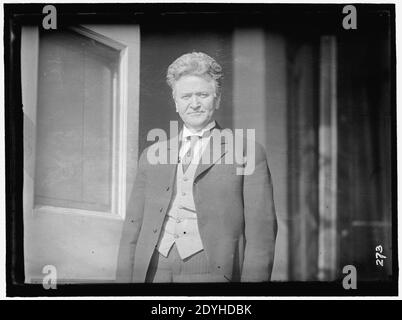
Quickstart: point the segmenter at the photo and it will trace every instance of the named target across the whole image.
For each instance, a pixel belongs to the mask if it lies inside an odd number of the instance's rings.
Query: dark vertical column
[[[318,42],[314,40],[298,40],[290,38],[288,44],[288,87],[289,91],[288,118],[288,137],[289,151],[288,155],[289,171],[288,175],[289,213],[289,274],[291,280],[315,280],[317,276],[318,242],[318,108],[318,72],[319,68],[318,57]]]
[[[7,295],[13,295],[10,285],[22,284],[24,280],[23,213],[23,199],[22,195],[23,181],[23,118],[21,88],[20,48],[21,42],[21,28],[9,11],[9,8],[5,7],[4,13],[5,17],[4,32],[5,76],[5,107],[5,129],[6,134],[5,141],[5,151],[6,161],[5,165],[6,181],[6,243],[7,247],[6,254],[6,267]]]

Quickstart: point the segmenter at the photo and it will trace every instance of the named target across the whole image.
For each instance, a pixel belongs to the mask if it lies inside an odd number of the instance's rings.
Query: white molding
[[[128,130],[127,125],[128,103],[128,58],[127,47],[121,51],[119,76],[120,74],[119,89],[119,101],[120,105],[119,130],[120,128],[119,137],[119,153],[118,188],[118,194],[117,192],[118,200],[117,198],[118,212],[119,216],[123,219],[125,218],[126,208],[126,183],[127,161],[127,140]]]
[[[23,135],[24,147],[24,172],[23,195],[23,208],[24,212],[30,212],[34,205],[34,180],[36,153],[36,129],[38,78],[39,50],[39,31],[37,26],[23,26],[21,32],[21,85],[24,120],[24,131]],[[33,132],[24,132],[30,126]],[[30,121],[31,126],[26,122]]]

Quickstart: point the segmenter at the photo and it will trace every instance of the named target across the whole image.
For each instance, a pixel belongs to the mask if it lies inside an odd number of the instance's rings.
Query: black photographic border
[[[394,296],[398,294],[397,194],[396,123],[396,54],[395,31],[395,6],[391,4],[356,4],[359,14],[359,29],[347,32],[368,32],[382,24],[375,12],[381,11],[390,14],[391,50],[391,91],[392,185],[392,238],[393,242],[392,259],[392,279],[388,281],[358,281],[358,288],[354,290],[344,290],[341,281],[329,282],[290,282],[206,284],[57,284],[57,290],[45,290],[40,284],[24,284],[23,211],[23,123],[20,58],[21,26],[28,24],[41,25],[43,17],[42,10],[47,3],[41,4],[4,4],[4,34],[5,134],[6,222],[6,296],[11,297],[109,296],[261,296],[265,297],[278,296]],[[197,23],[206,24],[210,27],[218,26],[223,23],[235,23],[239,26],[264,22],[274,30],[287,28],[283,20],[292,19],[292,25],[298,22],[306,32],[317,33],[316,26],[320,25],[320,32],[326,30],[338,34],[346,32],[340,23],[344,4],[204,4],[177,3],[139,4],[67,4],[55,3],[57,10],[59,27],[75,24],[89,23],[116,24],[129,23],[148,24]]]

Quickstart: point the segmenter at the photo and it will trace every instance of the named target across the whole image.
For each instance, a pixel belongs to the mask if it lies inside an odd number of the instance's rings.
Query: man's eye
[[[189,95],[186,95],[182,96],[182,100],[183,99],[187,100],[190,99],[191,96]]]
[[[202,98],[206,98],[210,95],[207,93],[201,93],[199,96]]]

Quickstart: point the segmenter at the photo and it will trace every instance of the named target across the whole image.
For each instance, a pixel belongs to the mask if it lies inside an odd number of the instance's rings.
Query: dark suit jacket
[[[225,164],[229,155],[226,139],[218,139],[221,146],[219,156],[221,163],[199,164],[196,171],[193,192],[198,219],[199,232],[209,264],[210,272],[221,282],[232,281],[253,282],[270,280],[273,263],[277,226],[273,197],[272,181],[264,150],[259,144],[255,143],[255,169],[252,175],[236,175],[237,163]],[[117,282],[144,282],[151,257],[159,238],[163,222],[174,194],[175,175],[177,164],[151,164],[147,158],[148,147],[140,157],[138,170],[123,230],[119,253],[117,277]],[[160,152],[167,152],[168,161],[170,155],[178,156],[178,146],[169,141],[157,142]],[[211,142],[205,152],[212,151]],[[250,157],[243,148],[244,156]]]

